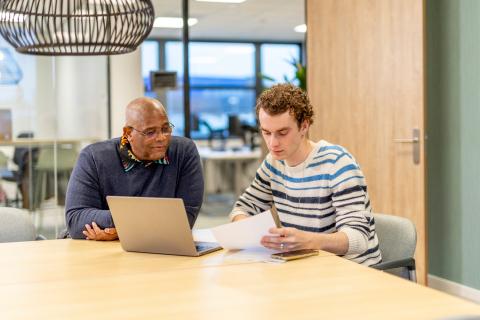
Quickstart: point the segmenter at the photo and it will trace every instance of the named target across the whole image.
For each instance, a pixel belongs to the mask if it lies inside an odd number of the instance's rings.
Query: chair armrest
[[[380,263],[372,266],[372,268],[379,270],[387,270],[391,269],[404,267],[408,269],[409,270],[415,270],[415,259],[413,258],[405,258],[407,259],[403,259],[385,262]]]

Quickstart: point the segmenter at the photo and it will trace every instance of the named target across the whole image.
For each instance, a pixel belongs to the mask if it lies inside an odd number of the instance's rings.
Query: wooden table
[[[372,269],[364,267],[327,253],[316,257],[279,264],[227,260],[228,252],[222,251],[196,258],[123,252],[118,242],[93,242],[78,240],[52,240],[32,242],[0,244],[0,319],[206,319],[441,319],[455,315],[480,315],[480,306]]]

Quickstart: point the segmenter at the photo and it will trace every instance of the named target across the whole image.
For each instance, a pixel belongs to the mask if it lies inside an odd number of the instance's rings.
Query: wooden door
[[[416,224],[418,240],[416,254],[418,279],[420,283],[426,283],[427,262],[425,178],[425,136],[424,35],[424,2],[417,0],[307,0],[307,50],[308,92],[316,111],[315,122],[311,130],[313,140],[323,139],[342,145],[351,151],[359,163],[366,177],[374,212],[393,214],[410,218]],[[419,141],[412,143],[412,135],[415,128],[419,134]]]

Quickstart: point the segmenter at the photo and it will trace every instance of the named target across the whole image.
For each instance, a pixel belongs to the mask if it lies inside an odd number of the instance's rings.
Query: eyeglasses
[[[172,131],[175,126],[171,123],[168,123],[168,125],[160,128],[156,128],[148,129],[144,131],[141,131],[131,126],[129,127],[132,129],[136,131],[147,138],[153,138],[157,136],[161,133],[162,135],[166,137],[171,135]]]

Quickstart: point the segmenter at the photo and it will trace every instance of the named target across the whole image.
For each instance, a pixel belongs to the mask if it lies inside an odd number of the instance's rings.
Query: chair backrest
[[[9,160],[7,156],[0,150],[0,169],[3,168],[7,168],[8,164],[8,160]]]
[[[417,238],[415,226],[409,219],[391,215],[375,213],[374,215],[376,232],[379,240],[379,245],[382,255],[382,261],[385,262],[414,257]]]
[[[36,233],[34,225],[28,213],[23,210],[16,208],[4,207],[0,207],[0,243],[5,242],[27,241],[31,241],[36,239]]]
[[[72,171],[76,162],[78,156],[78,152],[72,147],[67,147],[59,145],[56,152],[57,170],[60,171]],[[42,170],[53,171],[55,159],[54,160],[55,153],[53,147],[45,147],[40,149],[37,165],[36,163],[35,168],[38,170]]]

